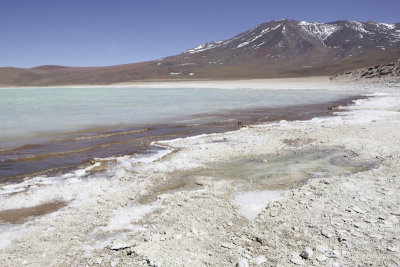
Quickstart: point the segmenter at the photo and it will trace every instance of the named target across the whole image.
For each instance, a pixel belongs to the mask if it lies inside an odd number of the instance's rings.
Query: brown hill
[[[389,24],[370,22],[364,23],[353,21],[339,21],[328,23],[311,23],[303,21],[281,20],[261,24],[230,39],[204,44],[178,55],[152,61],[130,64],[102,67],[82,67],[42,66],[28,69],[18,68],[0,68],[0,85],[7,86],[35,86],[58,85],[87,84],[108,84],[141,80],[164,79],[221,79],[295,77],[317,75],[332,75],[354,69],[396,61],[400,56],[400,23],[394,24]]]

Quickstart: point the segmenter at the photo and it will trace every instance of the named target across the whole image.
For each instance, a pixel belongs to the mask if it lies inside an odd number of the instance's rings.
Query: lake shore
[[[361,99],[366,97],[356,93],[347,95],[345,94],[337,96],[338,99],[319,103],[304,104],[275,107],[266,107],[239,109],[228,109],[182,117],[176,121],[172,120],[164,123],[153,123],[137,125],[106,126],[56,134],[48,134],[48,140],[39,144],[33,142],[28,144],[0,149],[0,186],[6,182],[17,183],[36,176],[52,176],[62,173],[66,173],[96,164],[97,159],[101,160],[109,158],[113,158],[123,155],[145,155],[156,149],[152,142],[199,135],[204,134],[219,133],[236,130],[246,125],[258,124],[283,120],[291,121],[296,120],[304,120],[322,116],[333,116],[338,106],[345,106],[351,104],[353,100]]]
[[[299,265],[316,266],[320,265],[333,266],[369,264],[375,266],[395,266],[400,264],[399,196],[400,150],[400,95],[398,88],[373,85],[359,89],[376,93],[365,99],[357,100],[353,105],[344,107],[345,112],[337,111],[337,116],[298,121],[285,121],[246,126],[236,131],[155,142],[168,149],[150,159],[138,159],[133,162],[127,158],[117,158],[114,167],[104,170],[100,178],[84,179],[87,169],[56,181],[46,181],[21,188],[21,192],[1,195],[0,211],[15,209],[14,214],[26,214],[26,207],[42,207],[43,203],[65,203],[56,210],[15,225],[0,225],[2,242],[0,246],[0,264],[6,266],[19,265],[34,266],[61,265],[162,266],[278,266]],[[264,190],[270,187],[226,178],[222,179],[209,174],[193,175],[193,171],[205,168],[215,163],[247,159],[261,159],[269,163],[272,159],[296,159],[287,163],[287,170],[299,161],[294,157],[310,151],[343,151],[343,157],[352,162],[374,162],[373,167],[360,171],[318,177],[316,173],[288,188],[284,186],[288,181],[279,181],[277,190]],[[261,197],[253,192],[264,192],[263,202],[253,202],[251,196]],[[335,83],[314,83],[320,88],[335,88]],[[246,216],[242,209],[255,211],[254,216]],[[244,202],[240,200],[240,193],[250,193]],[[270,87],[281,88],[287,85],[282,84]],[[307,82],[297,87],[308,87]],[[334,166],[342,166],[335,161]]]
[[[95,87],[118,88],[192,88],[205,89],[209,88],[230,89],[260,89],[264,90],[289,89],[325,89],[338,90],[349,87],[356,88],[360,87],[359,83],[347,81],[331,81],[329,76],[311,76],[309,77],[287,78],[253,79],[236,79],[238,80],[224,79],[213,80],[205,79],[180,79],[158,80],[142,80],[123,83],[87,85],[89,84],[73,85],[60,85],[48,86],[54,88],[90,88]],[[7,86],[6,88],[36,88],[33,86]],[[364,83],[362,86],[363,89],[369,85]]]

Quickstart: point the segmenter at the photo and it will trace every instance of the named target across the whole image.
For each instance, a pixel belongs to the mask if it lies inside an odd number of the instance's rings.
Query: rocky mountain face
[[[395,61],[400,58],[400,23],[390,24],[370,22],[342,21],[327,23],[312,23],[304,21],[280,20],[261,24],[232,38],[200,45],[181,54],[153,61],[131,64],[106,67],[78,68],[55,66],[44,66],[30,69],[0,68],[0,84],[7,85],[97,84],[104,84],[149,79],[197,79],[220,78],[257,78],[290,77],[316,75],[331,75],[363,67]]]
[[[338,74],[332,77],[331,76],[331,80],[340,80],[361,81],[359,80],[368,81],[368,80],[379,81],[400,82],[400,62],[394,62],[370,67],[355,70],[344,73]]]
[[[213,72],[220,73],[219,69],[225,69],[238,75],[262,77],[266,74],[279,77],[288,76],[324,75],[364,66],[372,65],[371,62],[381,63],[400,59],[400,24],[366,23],[351,21],[340,21],[329,23],[311,23],[303,21],[282,20],[261,24],[250,30],[240,34],[230,39],[204,44],[187,51],[179,56],[183,66],[190,64],[203,66],[207,64],[209,69],[213,69]],[[180,68],[174,68],[174,73],[180,72]],[[175,58],[167,58],[166,62]],[[193,73],[197,69],[193,66]]]

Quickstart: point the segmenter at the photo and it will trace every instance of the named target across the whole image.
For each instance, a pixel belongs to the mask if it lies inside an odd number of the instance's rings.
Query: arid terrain
[[[118,158],[112,167],[104,169],[99,162],[89,168],[77,171],[57,180],[37,178],[1,187],[0,218],[11,218],[13,225],[2,225],[1,238],[0,265],[5,266],[81,266],[289,266],[293,265],[316,266],[396,266],[400,265],[399,200],[400,101],[399,84],[360,84],[355,89],[369,97],[355,101],[351,106],[335,108],[336,116],[316,118],[309,120],[271,122],[259,125],[246,125],[237,131],[156,142],[168,149],[152,159],[132,160],[128,157]],[[318,87],[330,89],[355,86],[350,83],[330,82],[322,82]],[[264,82],[264,89],[285,87],[289,85]],[[99,167],[101,176],[87,176]]]
[[[355,69],[397,61],[400,57],[400,23],[390,24],[371,22],[361,22],[344,20],[328,23],[323,23],[289,20],[288,19],[264,23],[229,39],[203,44],[177,55],[146,62],[112,66],[96,67],[41,66],[27,69],[10,67],[0,68],[0,86],[41,86],[64,85],[104,85],[145,80],[161,80],[244,79],[290,77],[325,76],[337,74]]]

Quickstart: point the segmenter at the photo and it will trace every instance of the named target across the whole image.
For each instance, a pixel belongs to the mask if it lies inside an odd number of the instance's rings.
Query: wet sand
[[[2,222],[14,224],[21,224],[26,222],[32,218],[45,215],[51,213],[60,209],[66,206],[67,204],[63,202],[51,202],[25,208],[13,209],[0,211],[0,223]]]
[[[353,100],[364,98],[360,94],[339,100],[322,103],[283,107],[236,110],[229,110],[192,116],[184,118],[179,122],[160,124],[111,127],[107,126],[94,128],[51,136],[50,141],[39,144],[28,145],[0,150],[0,183],[9,182],[19,182],[25,178],[40,175],[56,175],[95,164],[95,158],[105,158],[124,155],[145,154],[161,148],[151,146],[151,142],[198,135],[203,134],[218,133],[235,130],[246,125],[285,120],[289,121],[310,119],[314,117],[332,116],[338,106],[344,106],[351,104]]]

